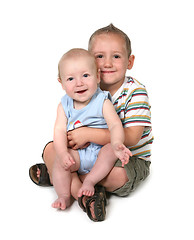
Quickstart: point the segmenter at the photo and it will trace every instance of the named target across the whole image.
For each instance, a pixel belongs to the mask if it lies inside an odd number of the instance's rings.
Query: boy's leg
[[[113,167],[113,168],[109,174],[101,181],[100,180],[99,184],[105,187],[106,191],[111,192],[115,191],[115,190],[120,188],[126,184],[129,180],[127,174],[126,175],[126,170],[122,167]]]
[[[83,184],[78,193],[78,197],[81,197],[82,195],[91,196],[94,194],[94,186],[98,183],[106,176],[107,176],[113,167],[117,159],[113,151],[111,144],[105,144],[107,145],[103,146],[98,155],[98,157],[91,171],[87,175],[84,180]]]
[[[138,157],[134,156],[130,158],[129,163],[124,166],[124,169],[121,165],[121,161],[117,161],[115,165],[108,175],[101,181],[100,180],[99,184],[105,187],[106,191],[113,193],[119,196],[126,196],[130,194],[130,192],[135,190],[135,188],[149,176],[150,169],[150,162],[138,158]],[[85,175],[80,175],[81,182],[82,180],[83,182],[86,177]]]
[[[50,179],[50,182],[53,183],[52,178],[53,165],[56,158],[56,154],[53,141],[52,141],[48,143],[45,147],[43,151],[42,157],[44,162],[45,162],[49,175]]]
[[[73,150],[69,149],[69,152],[74,159],[75,160],[75,164],[70,167],[70,169],[66,170],[63,168],[58,158],[54,161],[53,168],[52,176],[53,180],[53,184],[56,192],[58,196],[58,199],[51,205],[55,208],[59,208],[63,210],[67,208],[70,204],[71,190],[71,172],[77,171],[79,168],[79,156],[78,152]]]
[[[128,180],[122,187],[115,190],[111,192],[119,196],[126,196],[128,195],[137,188],[137,186],[143,182],[149,175],[150,171],[150,161],[147,161],[137,157],[138,156],[132,156],[130,159],[129,163],[124,166],[124,169],[126,172]],[[118,160],[115,164],[116,167],[114,168],[121,168],[121,164]]]

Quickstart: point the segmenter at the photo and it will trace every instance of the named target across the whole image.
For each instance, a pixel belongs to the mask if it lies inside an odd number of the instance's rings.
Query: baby
[[[101,91],[98,87],[98,83],[100,82],[100,73],[97,69],[95,58],[87,51],[83,49],[72,49],[62,56],[58,66],[59,74],[58,79],[66,93],[58,107],[54,131],[54,144],[57,157],[56,157],[53,168],[53,182],[58,198],[52,205],[55,208],[66,209],[70,204],[71,190],[71,173],[77,171],[81,174],[87,174],[82,186],[78,193],[79,197],[83,195],[90,196],[94,195],[94,186],[106,176],[110,172],[118,158],[121,160],[123,166],[129,162],[129,157],[132,155],[129,149],[124,146],[124,131],[120,120],[110,100],[111,98],[109,92],[105,91]],[[102,148],[102,146],[97,144],[91,143],[85,148],[76,150],[69,149],[67,145],[67,132],[81,126],[85,126],[95,128],[109,128],[111,139],[111,143]],[[103,156],[103,151],[109,152],[108,156],[106,153],[106,160]]]

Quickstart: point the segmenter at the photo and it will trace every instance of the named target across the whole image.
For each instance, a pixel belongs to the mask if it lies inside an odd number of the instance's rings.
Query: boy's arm
[[[125,141],[125,145],[128,146],[133,146],[137,144],[141,139],[142,136],[145,129],[145,127],[150,127],[151,125],[151,117],[149,101],[147,92],[145,88],[141,87],[142,88],[137,88],[135,89],[130,93],[131,97],[125,109],[126,112],[124,121]],[[125,120],[128,119],[129,121]]]
[[[68,142],[68,146],[76,150],[76,149],[83,148],[86,146],[91,142],[98,144],[103,145],[110,143],[110,133],[108,129],[103,129],[87,127],[81,127],[76,129],[75,129],[67,133]],[[125,138],[124,144],[127,146],[133,146],[137,144],[140,140],[142,136],[144,130],[144,126],[134,126],[130,127],[124,128]]]
[[[67,141],[67,132],[66,127],[67,123],[67,119],[63,109],[62,104],[59,104],[58,106],[57,113],[57,117],[55,122],[54,133],[54,145],[56,153],[56,154],[62,165],[65,169],[68,169],[68,166],[73,164],[75,163],[73,159],[69,153],[68,154]]]
[[[81,127],[79,128],[78,128],[68,132],[67,136],[68,140],[68,146],[74,149],[84,148],[88,144],[91,142],[101,145],[104,145],[110,142],[110,133],[108,129],[103,129],[87,127]]]
[[[108,143],[110,143],[110,133],[108,129],[104,129],[85,127],[81,127],[76,129],[75,129],[67,133],[68,141],[68,146],[71,148],[76,149],[83,148],[88,145],[86,144],[92,142],[97,144],[104,145]],[[144,126],[132,126],[134,127],[130,127],[124,128],[125,138],[124,144],[127,146],[133,146],[137,144],[140,140],[142,136],[144,130]]]
[[[140,140],[143,134],[144,130],[145,127],[143,126],[134,126],[130,127],[124,128],[125,138],[124,144],[127,146],[133,146],[137,144]]]

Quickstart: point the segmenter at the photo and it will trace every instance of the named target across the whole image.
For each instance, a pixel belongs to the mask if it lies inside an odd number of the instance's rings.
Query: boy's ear
[[[133,56],[132,54],[129,58],[128,65],[128,70],[131,70],[133,66],[135,58],[134,54]]]

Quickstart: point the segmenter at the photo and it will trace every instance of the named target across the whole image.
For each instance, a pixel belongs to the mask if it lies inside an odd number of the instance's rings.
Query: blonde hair
[[[108,34],[110,33],[119,35],[125,40],[126,46],[128,57],[130,57],[132,51],[131,46],[131,42],[129,38],[124,32],[117,28],[111,23],[111,24],[105,27],[99,29],[94,32],[91,36],[89,40],[88,48],[90,52],[91,51],[92,43],[92,39],[93,41],[94,37],[102,34]]]
[[[65,53],[61,58],[58,64],[58,78],[61,79],[60,71],[60,67],[62,62],[67,59],[79,57],[87,57],[91,59],[91,63],[93,64],[96,69],[96,73],[97,71],[97,67],[95,59],[93,55],[88,51],[84,49],[80,48],[74,48],[70,50]]]

